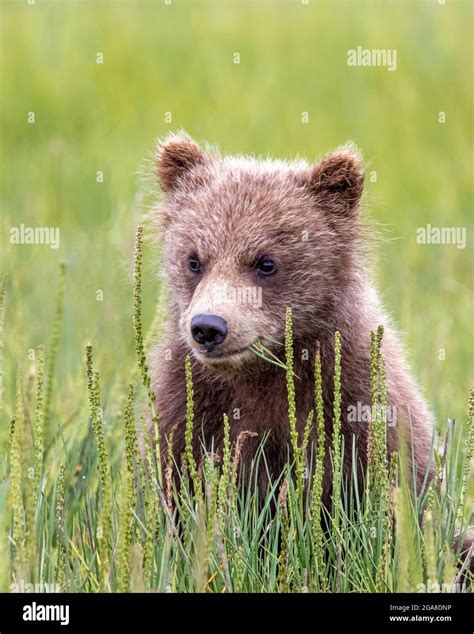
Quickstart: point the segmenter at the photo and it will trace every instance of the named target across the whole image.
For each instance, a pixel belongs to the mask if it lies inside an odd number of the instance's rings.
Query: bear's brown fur
[[[396,449],[401,429],[409,442],[408,458],[414,457],[418,487],[431,470],[432,421],[428,408],[407,368],[403,349],[368,277],[363,253],[364,233],[359,210],[364,178],[360,156],[351,145],[335,151],[313,167],[302,161],[288,162],[240,157],[223,157],[209,148],[202,149],[185,134],[170,136],[159,146],[156,171],[165,196],[155,215],[165,237],[164,269],[171,294],[169,320],[163,340],[153,355],[152,366],[161,432],[166,437],[176,425],[173,448],[178,463],[184,448],[185,394],[184,361],[191,354],[195,404],[194,449],[198,457],[203,436],[207,445],[220,453],[223,439],[223,413],[229,414],[233,441],[243,431],[256,432],[244,446],[242,460],[248,466],[264,434],[270,431],[264,454],[272,475],[279,475],[288,455],[289,428],[284,371],[253,354],[247,347],[258,339],[282,358],[286,307],[292,307],[295,356],[297,419],[300,432],[314,403],[314,353],[320,345],[323,373],[323,391],[328,443],[332,433],[334,334],[338,329],[342,339],[342,428],[346,450],[345,468],[350,470],[353,440],[363,469],[367,461],[367,420],[352,420],[348,413],[370,407],[370,332],[384,325],[383,353],[387,368],[389,404],[396,413],[395,425],[388,427],[388,450]],[[190,323],[197,314],[221,316],[228,325],[226,340],[210,350],[192,338]],[[261,288],[261,302],[227,301],[237,289]],[[271,259],[278,270],[267,276],[257,269],[262,258]],[[325,501],[329,501],[331,469],[326,464]],[[189,257],[196,270],[190,270]]]

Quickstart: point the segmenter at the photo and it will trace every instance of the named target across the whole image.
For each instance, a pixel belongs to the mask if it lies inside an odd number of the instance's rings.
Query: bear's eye
[[[270,258],[266,256],[263,256],[256,261],[255,268],[258,273],[264,275],[271,275],[277,272],[277,268],[276,263]]]
[[[194,273],[199,273],[201,270],[201,264],[197,255],[193,254],[188,257],[188,269]]]

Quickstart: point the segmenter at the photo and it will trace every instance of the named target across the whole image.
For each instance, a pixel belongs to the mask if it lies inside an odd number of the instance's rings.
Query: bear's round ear
[[[196,166],[204,163],[205,159],[204,155],[197,143],[184,133],[169,135],[163,142],[159,144],[157,152],[157,173],[160,184],[163,190],[167,192],[175,189],[185,174],[189,172]]]
[[[364,178],[364,173],[361,163],[361,155],[354,146],[350,145],[340,148],[327,156],[318,164],[311,168],[309,176],[309,186],[314,195],[318,198],[318,202],[327,209],[336,213],[351,215],[357,211],[359,201],[363,192]]]

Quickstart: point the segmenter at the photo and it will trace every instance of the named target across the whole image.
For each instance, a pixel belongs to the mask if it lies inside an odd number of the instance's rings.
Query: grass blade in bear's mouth
[[[259,340],[249,346],[249,350],[250,350],[257,356],[268,362],[277,366],[286,371],[287,369],[286,364],[273,353],[270,349],[263,345]],[[299,377],[293,372],[295,378],[299,379]]]
[[[256,341],[256,342],[250,345],[249,348],[255,355],[281,368],[286,370],[286,366],[284,362],[275,355],[270,349],[263,345],[260,341]]]

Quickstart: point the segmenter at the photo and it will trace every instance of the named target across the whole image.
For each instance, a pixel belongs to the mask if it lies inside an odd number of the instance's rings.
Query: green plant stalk
[[[144,484],[146,481],[146,491],[144,495],[145,507],[146,530],[145,541],[143,549],[143,568],[145,580],[144,583],[146,589],[151,588],[153,583],[155,556],[155,542],[160,522],[160,511],[161,507],[158,492],[152,481],[154,471],[152,450],[145,417],[142,413],[141,420],[141,424],[143,440],[145,449],[146,469],[144,464],[142,473]]]
[[[20,578],[25,578],[26,554],[26,537],[25,514],[23,495],[23,474],[22,435],[24,431],[24,417],[21,367],[17,369],[16,382],[16,416],[11,420],[10,431],[10,505],[12,512],[12,527],[11,531],[12,543],[12,582]]]
[[[367,486],[369,491],[369,489],[374,477],[372,472],[374,460],[374,422],[375,424],[374,415],[374,403],[378,405],[378,362],[376,340],[375,332],[371,331],[370,334],[370,373],[371,395],[372,414],[370,418],[368,433],[367,447],[368,463]]]
[[[297,496],[302,509],[303,499],[303,479],[305,456],[305,448],[299,446],[299,442],[297,426],[296,403],[294,380],[294,357],[293,346],[292,315],[291,308],[287,308],[286,312],[285,329],[285,347],[286,369],[286,378],[288,409],[288,413],[290,432],[290,441],[293,453],[297,483]],[[310,419],[309,424],[312,424]]]
[[[156,408],[155,396],[151,387],[151,382],[143,339],[142,324],[142,288],[141,281],[143,250],[143,227],[138,226],[136,233],[135,251],[134,274],[134,307],[133,320],[137,360],[141,372],[142,380],[147,395],[151,416],[154,435],[156,464],[157,464],[157,479],[161,489],[163,486],[163,477],[161,465],[160,437],[158,416]]]
[[[56,532],[57,545],[56,582],[59,586],[61,592],[67,591],[66,568],[66,548],[65,525],[64,519],[65,511],[65,466],[61,464],[60,468],[56,491]]]
[[[165,472],[166,498],[168,508],[171,514],[173,507],[173,476],[174,460],[173,449],[174,437],[176,429],[176,426],[174,426],[171,431],[169,435],[166,439],[167,443],[167,454]]]
[[[303,499],[304,485],[306,474],[306,452],[309,440],[313,425],[314,412],[311,410],[309,411],[303,432],[303,436],[300,448],[299,449],[299,457],[297,465],[297,470],[296,474],[297,478],[297,489],[296,493],[298,502],[300,506],[300,512],[303,513]]]
[[[226,511],[228,507],[229,495],[229,488],[231,480],[231,457],[230,434],[230,428],[228,415],[224,413],[223,420],[224,434],[223,451],[222,472],[219,480],[218,495],[218,509],[217,513],[221,530],[224,533],[226,515]]]
[[[40,345],[37,350],[37,366],[36,379],[37,383],[36,398],[35,429],[34,427],[34,450],[35,456],[33,489],[34,503],[33,505],[36,513],[38,504],[39,492],[43,470],[44,450],[44,377],[45,364],[44,346]]]
[[[87,381],[91,418],[97,446],[99,475],[102,491],[102,506],[96,535],[99,542],[99,548],[98,552],[99,558],[100,583],[103,590],[107,590],[109,586],[110,558],[112,524],[111,520],[112,510],[112,498],[109,459],[107,454],[102,413],[100,403],[99,375],[93,369],[93,348],[89,343],[86,347],[86,361]]]
[[[193,484],[195,497],[198,504],[202,503],[202,491],[201,482],[198,473],[193,451],[194,406],[194,392],[193,387],[191,361],[188,355],[185,360],[186,395],[186,411],[185,434],[185,456]]]
[[[375,375],[371,376],[372,392],[372,405],[371,410],[373,414],[370,425],[371,449],[369,467],[371,474],[371,485],[374,489],[374,499],[376,506],[379,502],[386,504],[387,495],[388,473],[387,442],[387,422],[386,417],[388,398],[385,364],[381,352],[383,333],[383,327],[379,326],[376,335],[371,334],[371,372]]]
[[[212,458],[207,457],[206,491],[207,505],[207,526],[204,564],[207,572],[209,568],[210,559],[215,541],[217,515],[218,493],[219,480],[218,471],[213,464]]]
[[[289,574],[288,557],[289,555],[288,550],[290,539],[290,526],[288,508],[288,483],[286,480],[282,483],[279,494],[278,504],[281,528],[281,546],[278,561],[278,588],[279,592],[289,592]]]
[[[332,516],[335,529],[339,530],[340,503],[341,499],[342,465],[341,456],[342,449],[341,442],[341,344],[341,339],[339,331],[335,332],[335,352],[334,375],[333,423],[332,428],[332,507]]]
[[[377,566],[375,587],[377,592],[384,592],[389,589],[390,575],[390,568],[393,538],[394,514],[394,508],[393,491],[397,485],[398,453],[393,451],[390,460],[390,465],[387,484],[386,504],[385,511],[382,507],[381,512],[384,513],[382,543],[382,551]]]
[[[129,475],[131,479],[133,492],[132,507],[136,508],[139,491],[138,490],[138,478],[137,469],[140,459],[138,452],[138,444],[135,425],[134,414],[134,389],[131,383],[128,389],[128,396],[126,405],[124,410],[125,432],[125,451],[126,463]]]
[[[474,388],[470,389],[467,420],[466,431],[466,436],[464,452],[464,467],[462,475],[458,507],[458,520],[461,521],[463,517],[464,513],[465,500],[469,476],[472,466],[472,459],[474,455]]]
[[[44,420],[47,422],[49,418],[53,389],[59,341],[63,318],[65,285],[66,264],[61,261],[59,271],[59,279],[56,302],[55,316],[53,324],[48,358],[46,392],[44,404]]]
[[[322,386],[322,374],[320,349],[318,349],[316,354],[315,365],[315,402],[317,431],[316,454],[316,464],[313,479],[312,502],[312,540],[316,572],[316,576],[320,590],[325,591],[328,585],[328,581],[325,571],[323,540],[323,533],[321,523],[322,498],[323,494],[323,483],[325,471],[325,446],[326,440],[323,397]]]
[[[130,591],[131,576],[130,563],[131,550],[133,538],[133,529],[132,525],[133,517],[132,510],[136,501],[133,480],[133,474],[130,473],[126,460],[122,463],[121,476],[121,491],[119,507],[119,540],[117,550],[117,588],[118,592],[126,592]]]
[[[185,453],[183,453],[181,459],[181,467],[179,491],[178,495],[179,499],[181,521],[183,525],[189,525],[190,516],[191,516],[189,500],[190,492],[189,470]],[[183,536],[183,544],[185,552],[189,553],[190,541],[190,536],[189,532],[185,532]]]

